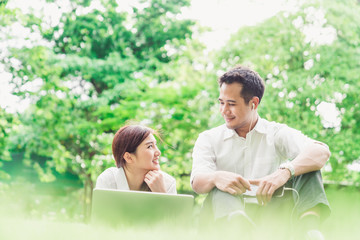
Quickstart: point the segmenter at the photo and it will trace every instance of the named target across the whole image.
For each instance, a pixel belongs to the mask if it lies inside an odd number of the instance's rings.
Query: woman
[[[122,127],[118,130],[114,137],[112,145],[112,150],[116,163],[116,167],[110,167],[100,174],[96,183],[96,188],[143,191],[147,191],[168,193],[172,193],[176,194],[176,182],[174,178],[166,173],[160,170],[159,159],[161,153],[156,144],[156,140],[154,136],[155,131],[147,127],[136,125],[130,125]]]

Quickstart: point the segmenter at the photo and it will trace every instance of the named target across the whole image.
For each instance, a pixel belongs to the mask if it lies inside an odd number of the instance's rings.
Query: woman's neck
[[[137,171],[128,166],[124,166],[124,170],[125,174],[128,184],[130,190],[140,191],[141,190],[144,183],[144,179],[147,172],[145,171],[141,171],[137,170]]]

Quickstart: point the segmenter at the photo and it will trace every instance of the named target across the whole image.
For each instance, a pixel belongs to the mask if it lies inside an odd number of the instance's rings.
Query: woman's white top
[[[111,189],[126,190],[130,190],[129,187],[125,173],[123,168],[110,167],[100,174],[97,179],[96,184],[96,188],[101,189]],[[160,171],[163,176],[164,183],[165,187],[167,193],[171,193],[175,194],[177,193],[176,188],[176,182],[175,178],[164,172]]]

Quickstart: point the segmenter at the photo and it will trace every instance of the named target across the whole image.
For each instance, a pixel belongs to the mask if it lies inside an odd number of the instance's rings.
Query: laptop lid
[[[171,224],[189,224],[192,220],[194,199],[193,195],[159,193],[136,191],[117,190],[103,189],[93,189],[91,223],[99,223],[116,227],[120,225],[130,226],[137,225]]]

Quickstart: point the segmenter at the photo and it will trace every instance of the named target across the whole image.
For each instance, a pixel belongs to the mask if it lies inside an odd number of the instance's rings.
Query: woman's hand
[[[156,170],[151,170],[153,171],[149,171],[145,176],[144,180],[147,185],[148,185],[152,192],[161,192],[165,193],[166,192],[165,185],[163,180],[163,176],[160,171]]]

